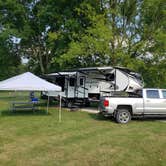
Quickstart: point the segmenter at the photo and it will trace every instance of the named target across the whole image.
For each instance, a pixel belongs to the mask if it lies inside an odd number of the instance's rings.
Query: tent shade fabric
[[[15,76],[6,80],[0,82],[0,90],[6,90],[23,91],[59,91],[59,92],[61,91],[61,87],[57,85],[50,83],[47,81],[38,77],[35,75],[29,72],[26,72],[26,73]]]

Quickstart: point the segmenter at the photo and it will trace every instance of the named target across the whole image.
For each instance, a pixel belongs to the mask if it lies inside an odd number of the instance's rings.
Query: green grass
[[[40,110],[34,113],[30,111],[23,112],[11,113],[8,110],[9,107],[8,102],[16,98],[13,97],[9,97],[9,93],[0,93],[0,112],[1,110],[0,119],[0,165],[5,166],[34,166],[32,165],[39,166],[66,166],[110,166],[114,165],[119,166],[155,166],[166,165],[166,123],[161,121],[145,120],[134,120],[126,125],[121,125],[116,123],[112,120],[99,115],[82,112],[69,112],[66,110],[62,110],[62,122],[58,123],[58,109],[52,105],[47,116],[45,112],[45,107],[41,107],[41,112]],[[24,100],[27,97],[23,97]]]

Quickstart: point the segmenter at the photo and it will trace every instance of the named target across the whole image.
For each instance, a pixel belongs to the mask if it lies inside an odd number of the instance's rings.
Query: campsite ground
[[[146,166],[166,165],[166,123],[154,120],[132,120],[129,124],[123,125],[117,124],[112,120],[99,115],[86,112],[70,112],[66,110],[62,110],[62,122],[58,123],[58,109],[52,105],[47,116],[44,112],[45,107],[41,106],[41,110],[34,113],[30,111],[11,113],[8,110],[9,106],[8,102],[14,99],[10,93],[0,93],[0,112],[1,110],[0,119],[0,165],[7,166],[23,165],[48,166],[62,165],[77,166],[110,165],[129,166],[135,165]]]

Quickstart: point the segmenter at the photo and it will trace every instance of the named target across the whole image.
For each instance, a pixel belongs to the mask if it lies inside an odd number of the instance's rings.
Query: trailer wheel
[[[116,118],[116,122],[119,123],[125,124],[129,122],[131,119],[131,113],[128,111],[130,110],[128,110],[124,108],[125,109],[121,109],[117,110],[115,117]]]
[[[85,102],[85,107],[89,107],[90,106],[90,102],[91,101],[87,100]]]
[[[73,102],[72,101],[68,101],[66,105],[67,105],[68,108],[72,108],[73,104]]]

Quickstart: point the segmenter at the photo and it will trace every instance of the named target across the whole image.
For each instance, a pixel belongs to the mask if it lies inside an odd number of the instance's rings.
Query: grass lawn
[[[0,165],[5,166],[34,166],[66,166],[113,166],[111,165],[120,166],[155,166],[166,165],[166,123],[161,121],[145,120],[132,120],[129,124],[123,125],[118,124],[111,120],[97,115],[84,112],[69,112],[65,110],[62,111],[62,122],[58,123],[58,109],[52,105],[47,116],[44,112],[45,107],[41,107],[41,110],[34,113],[30,111],[13,113],[9,113],[9,101],[14,99],[9,97],[9,93],[0,93]]]

